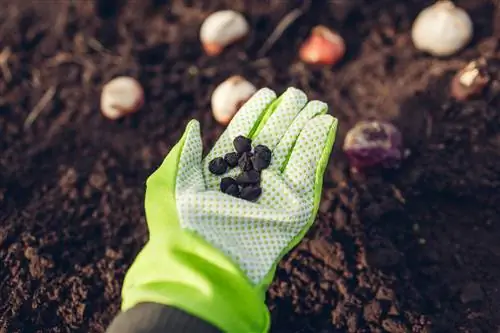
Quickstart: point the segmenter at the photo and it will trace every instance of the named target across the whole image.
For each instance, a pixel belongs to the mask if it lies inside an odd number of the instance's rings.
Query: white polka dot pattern
[[[295,119],[273,152],[273,160],[271,168],[281,169],[289,157],[289,153],[296,142],[297,138],[302,130],[309,120],[318,115],[325,113],[327,110],[327,104],[319,101],[310,101]]]
[[[302,91],[295,88],[288,88],[282,96],[282,99],[276,109],[268,119],[255,138],[253,144],[256,145],[262,144],[267,146],[272,150],[274,149],[297,115],[307,103],[307,96]]]
[[[200,124],[196,121],[191,122],[186,130],[186,139],[179,162],[176,180],[176,189],[180,189],[189,188],[196,192],[205,190],[205,186],[202,171],[200,165],[202,158],[202,143],[200,129]]]
[[[300,196],[303,201],[314,201],[310,193],[314,191],[314,187],[316,172],[316,167],[319,159],[321,158],[324,147],[324,141],[330,131],[332,126],[336,129],[337,122],[330,115],[320,115],[309,121],[301,133],[294,147],[289,160],[286,166],[283,174],[288,185]],[[330,126],[323,126],[327,124]]]
[[[284,173],[272,168],[262,171],[261,185],[263,192],[257,202],[250,202],[227,195],[218,190],[220,177],[206,177],[207,161],[232,150],[232,141],[234,136],[249,132],[253,126],[245,121],[237,130],[231,123],[221,138],[228,141],[218,141],[217,152],[211,151],[202,163],[201,142],[198,124],[190,125],[179,162],[176,184],[176,200],[181,226],[195,232],[233,259],[253,283],[258,284],[267,274],[281,253],[307,224],[314,211],[315,174],[334,121],[332,116],[314,116],[324,109],[325,105],[316,103],[307,110],[308,116],[299,116],[294,123],[295,129],[281,129],[280,139],[286,133],[287,142],[281,146],[293,149]],[[259,121],[260,115],[271,101],[271,93],[261,90],[259,100],[250,101],[254,107],[247,106],[246,113],[255,122]],[[290,114],[283,112],[283,123],[292,123],[293,119]],[[292,136],[298,137],[295,147],[288,142]],[[298,98],[301,108],[305,105],[305,100]],[[280,148],[279,139],[272,138]],[[267,137],[273,132],[269,130]],[[301,133],[299,127],[304,127]],[[258,104],[261,109],[256,110]],[[229,133],[230,128],[235,131]]]

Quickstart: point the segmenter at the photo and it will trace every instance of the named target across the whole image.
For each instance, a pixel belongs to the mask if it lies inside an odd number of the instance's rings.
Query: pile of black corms
[[[261,195],[262,191],[260,184],[261,179],[260,172],[268,167],[271,161],[271,151],[266,145],[258,145],[254,147],[252,152],[252,140],[243,136],[239,136],[234,139],[233,144],[235,148],[235,152],[228,153],[223,157],[218,157],[209,162],[209,171],[216,175],[221,175],[227,172],[228,169],[238,166],[242,171],[236,178],[228,177],[222,178],[220,184],[220,190],[224,193],[250,201],[255,201]]]

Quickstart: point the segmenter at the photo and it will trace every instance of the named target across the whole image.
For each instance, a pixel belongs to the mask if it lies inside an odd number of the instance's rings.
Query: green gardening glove
[[[171,151],[162,164],[147,180],[145,207],[150,238],[126,274],[122,294],[122,311],[126,310],[141,302],[154,302],[179,308],[212,324],[225,333],[263,333],[269,331],[270,317],[265,302],[265,293],[273,278],[278,261],[303,238],[315,219],[321,195],[323,176],[335,138],[337,120],[326,113],[328,105],[319,101],[307,101],[306,95],[298,89],[290,88],[278,98],[272,90],[265,88],[258,91],[238,112],[207,156],[203,159],[199,123],[194,120],[189,123],[181,140]],[[222,193],[219,188],[221,177],[236,176],[238,167],[221,176],[210,174],[208,164],[212,159],[234,151],[233,139],[240,135],[252,138],[252,145],[264,144],[272,150],[271,165],[261,173],[262,196],[254,203]]]

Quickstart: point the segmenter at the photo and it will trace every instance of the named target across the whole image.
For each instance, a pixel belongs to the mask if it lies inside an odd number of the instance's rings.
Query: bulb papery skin
[[[478,97],[479,98],[490,81],[490,76],[488,72],[487,64],[484,59],[478,59],[470,62],[462,69],[455,74],[451,81],[450,89],[450,93],[457,101],[466,101]]]
[[[200,39],[206,53],[211,56],[215,56],[221,53],[228,45],[241,39],[247,35],[249,31],[249,26],[243,15],[233,10],[223,10],[211,14],[203,23],[200,29]]]
[[[230,77],[216,87],[212,94],[211,101],[212,110],[214,118],[220,123],[224,125],[228,124],[242,105],[257,91],[257,88],[251,83],[241,76],[235,75]]]
[[[301,60],[307,63],[315,65],[334,65],[342,59],[346,51],[345,41],[340,35],[324,26],[319,25],[313,28],[309,36],[299,49],[299,56]]]
[[[113,79],[104,85],[101,95],[100,106],[102,114],[109,119],[115,120],[137,111],[141,108],[144,102],[144,92],[140,83],[132,77],[121,76]]]
[[[466,11],[456,6],[450,1],[438,1],[437,3],[421,11],[415,20],[412,27],[412,39],[416,48],[422,51],[429,53],[434,56],[441,57],[451,56],[465,47],[471,41],[473,34],[473,23]]]
[[[389,168],[398,168],[403,158],[403,142],[401,133],[395,126],[388,122],[378,121],[362,121],[356,124],[347,134],[344,143],[343,149],[349,160],[351,167],[358,170],[363,170],[376,167]]]

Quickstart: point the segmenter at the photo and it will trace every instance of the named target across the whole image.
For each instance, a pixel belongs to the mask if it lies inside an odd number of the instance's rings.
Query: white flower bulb
[[[215,119],[220,123],[224,125],[228,124],[242,105],[257,91],[256,87],[241,76],[232,76],[217,86],[213,93],[211,98],[212,110]]]
[[[144,92],[142,87],[138,81],[131,77],[121,76],[113,79],[104,86],[102,91],[100,104],[103,115],[110,119],[114,120],[135,112],[144,104]]]
[[[239,40],[248,34],[249,26],[242,14],[232,10],[223,10],[214,13],[207,17],[203,23],[200,30],[200,38],[204,49],[207,54],[213,56],[220,54],[226,46]]]
[[[412,37],[414,45],[418,49],[439,57],[449,56],[459,51],[471,40],[473,32],[473,24],[467,12],[453,4],[453,2],[446,0],[442,0],[422,10],[413,23],[412,32]]]

